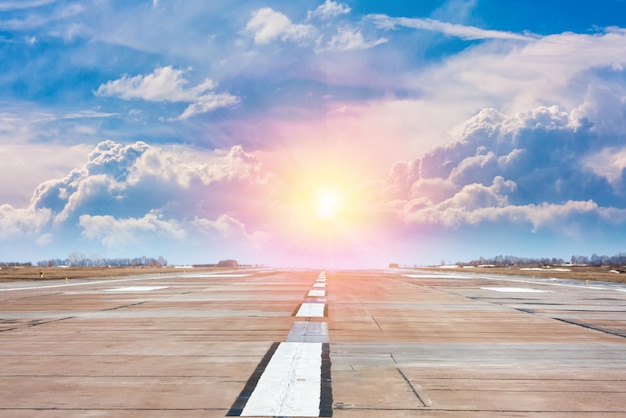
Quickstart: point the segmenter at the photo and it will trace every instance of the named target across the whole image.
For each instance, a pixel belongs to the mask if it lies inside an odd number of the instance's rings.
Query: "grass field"
[[[626,283],[626,273],[619,274],[611,272],[611,268],[605,267],[600,267],[578,266],[568,267],[569,271],[559,271],[559,268],[544,268],[540,270],[535,270],[536,266],[489,267],[487,268],[460,268],[450,269],[453,271],[461,271],[469,273],[476,273],[510,275],[518,275],[531,277],[533,276],[546,278],[569,279],[612,282],[617,283]],[[431,270],[444,271],[451,271],[447,269],[433,268]]]
[[[170,273],[183,273],[183,271],[219,271],[225,269],[214,267],[180,268],[168,267],[71,267],[67,268],[53,267],[42,268],[38,267],[3,267],[0,271],[0,282],[31,280],[43,280],[89,278],[101,278],[145,274]],[[470,269],[464,268],[455,269],[452,271],[462,271],[466,273],[473,273],[532,276],[562,279],[570,279],[613,282],[618,283],[626,283],[626,274],[619,274],[610,272],[611,268],[601,267],[570,267],[571,271],[560,271],[554,268],[538,270],[526,270],[536,266],[515,266],[513,267],[475,268]],[[440,268],[431,268],[439,272],[448,271]],[[42,278],[40,272],[45,273]]]
[[[46,280],[88,278],[102,278],[146,274],[169,273],[182,273],[193,268],[155,267],[141,266],[143,267],[70,267],[66,268],[58,267],[3,267],[0,270],[0,282],[31,280],[41,281]],[[199,267],[192,270],[199,271],[224,270],[223,268]],[[40,276],[43,271],[43,278]]]

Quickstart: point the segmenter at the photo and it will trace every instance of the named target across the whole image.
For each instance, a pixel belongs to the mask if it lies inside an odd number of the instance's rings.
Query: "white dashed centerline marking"
[[[327,322],[312,322],[308,319],[304,322],[294,322],[285,342],[273,344],[261,361],[226,416],[256,416],[285,417],[290,416],[313,417],[332,417],[333,407],[331,368],[328,328]],[[308,292],[308,296],[315,297],[301,304],[295,317],[325,317],[326,302],[310,302],[326,295],[326,291],[322,289],[313,289]],[[317,279],[325,281],[325,275],[323,271]],[[317,283],[322,285],[313,287],[325,287],[325,283]]]
[[[529,288],[513,287],[481,287],[481,289],[499,292],[508,293],[542,293],[546,292],[546,291]]]
[[[112,289],[106,289],[103,291],[108,292],[142,292],[158,290],[165,289],[169,287],[170,286],[129,286],[127,287],[118,288]]]
[[[315,343],[283,342],[279,346],[265,369],[240,416],[291,416],[318,417],[320,413],[321,379],[320,371],[322,364],[322,343]]]
[[[323,297],[326,295],[325,290],[310,290],[307,296],[316,297]]]
[[[295,317],[324,317],[324,313],[325,305],[324,303],[303,303],[297,313]]]

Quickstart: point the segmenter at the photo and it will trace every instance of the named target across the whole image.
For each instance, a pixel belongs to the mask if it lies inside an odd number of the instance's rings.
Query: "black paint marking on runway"
[[[275,342],[270,347],[248,380],[242,391],[231,407],[226,416],[240,416],[249,398],[256,387],[257,383],[275,352],[280,344],[281,343]]]

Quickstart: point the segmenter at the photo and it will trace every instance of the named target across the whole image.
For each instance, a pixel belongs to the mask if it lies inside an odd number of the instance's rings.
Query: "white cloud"
[[[245,152],[242,147],[237,145],[226,151],[222,150],[216,152],[209,156],[205,156],[206,161],[200,162],[184,162],[174,154],[157,147],[149,147],[140,154],[129,168],[126,180],[130,185],[135,185],[152,178],[160,183],[174,183],[187,189],[193,181],[198,181],[205,185],[209,185],[216,182],[243,180],[254,183],[256,176],[260,169],[260,163],[254,155]]]
[[[146,235],[151,236],[161,236],[167,238],[178,240],[185,238],[186,234],[177,221],[172,219],[166,220],[161,217],[157,212],[151,211],[141,218],[123,218],[119,219],[109,215],[99,216],[85,215],[81,215],[79,219],[79,225],[82,229],[82,235],[89,240],[98,241],[108,248],[116,249],[132,247],[136,243],[146,239]]]
[[[246,30],[252,33],[256,44],[267,44],[276,40],[293,42],[301,46],[313,46],[315,52],[334,51],[347,51],[368,49],[387,42],[386,38],[367,39],[363,36],[361,28],[355,26],[328,24],[320,28],[308,23],[298,24],[294,23],[285,15],[270,8],[265,7],[256,11],[246,26]],[[309,11],[308,19],[315,17],[323,19],[330,19],[351,12],[349,7],[328,0],[314,11]]]
[[[7,11],[25,9],[38,7],[43,6],[54,3],[58,0],[6,0],[0,3],[0,11]]]
[[[294,24],[287,16],[268,7],[260,9],[253,13],[252,17],[248,22],[246,26],[246,30],[253,33],[256,44],[266,44],[276,39],[287,41],[291,41],[300,44],[306,44],[311,42],[317,36],[317,32],[316,28],[309,24]]]
[[[214,238],[224,246],[228,243],[228,246],[239,249],[247,247],[256,252],[261,251],[264,245],[268,243],[270,235],[263,231],[248,232],[244,223],[237,219],[227,214],[222,214],[214,220],[207,219],[202,217],[195,217],[191,223],[191,227],[205,235]]]
[[[409,84],[430,96],[436,101],[451,102],[483,107],[489,106],[510,112],[518,112],[541,105],[555,105],[570,109],[578,105],[587,92],[590,85],[597,84],[597,80],[603,78],[599,73],[607,71],[615,73],[615,66],[626,64],[626,32],[607,31],[594,34],[582,34],[566,33],[547,36],[522,43],[512,42],[486,42],[468,49],[451,57],[431,71],[418,73]]]
[[[451,228],[482,223],[531,224],[533,233],[542,228],[569,230],[568,222],[580,221],[584,226],[586,217],[593,219],[608,219],[613,214],[613,222],[626,223],[623,207],[626,201],[622,186],[626,171],[626,150],[619,139],[624,134],[606,135],[608,125],[601,123],[602,116],[615,120],[615,114],[586,112],[598,120],[604,134],[599,138],[594,119],[584,119],[586,106],[579,106],[569,113],[554,106],[540,106],[513,116],[507,116],[492,109],[484,109],[466,123],[456,143],[435,148],[416,160],[397,163],[390,172],[386,185],[390,199],[387,208],[409,223],[438,225]],[[619,132],[624,128],[618,123],[613,123],[609,126]]]
[[[365,40],[360,30],[356,28],[346,27],[342,27],[337,30],[337,32],[328,42],[325,48],[326,50],[335,51],[346,51],[368,49],[389,41],[385,38],[381,38],[369,41]]]
[[[616,187],[622,186],[625,178],[626,180],[626,147],[609,147],[601,150],[584,158],[584,165],[594,172],[596,174],[605,177],[610,183]]]
[[[307,14],[308,19],[317,18],[323,19],[327,19],[341,15],[350,13],[351,9],[350,7],[344,4],[335,2],[331,0],[326,0],[325,2],[313,11],[309,11]]]
[[[232,195],[233,187],[240,193],[255,193],[266,185],[266,174],[261,173],[261,165],[256,156],[245,152],[241,146],[235,146],[228,150],[220,150],[209,153],[179,153],[152,146],[142,142],[125,145],[108,140],[102,142],[90,153],[84,166],[73,170],[63,178],[42,182],[35,191],[30,204],[33,208],[50,210],[56,225],[61,225],[84,214],[93,215],[105,213],[119,218],[130,213],[147,213],[153,209],[190,213],[207,210],[204,202],[207,196]],[[227,210],[234,203],[230,200],[216,198],[210,207],[211,211]]]
[[[6,240],[23,237],[23,235],[32,235],[38,233],[49,221],[51,217],[51,211],[46,208],[37,209],[30,207],[25,209],[15,208],[7,203],[0,206],[0,240]]]
[[[255,236],[258,236],[258,233],[251,235],[247,233],[245,225],[240,221],[228,215],[224,214],[213,221],[205,218],[196,217],[192,222],[192,225],[206,232],[214,231],[218,231],[223,238],[239,238],[243,237],[249,239]]]
[[[70,3],[68,4],[62,4],[57,7],[50,13],[34,13],[28,14],[25,18],[21,19],[14,18],[9,20],[0,20],[0,29],[9,31],[13,30],[18,31],[36,29],[44,26],[56,21],[60,21],[75,17],[85,11],[85,7],[76,3]],[[29,9],[51,3],[43,1],[39,2],[24,2],[24,7],[17,7],[24,9]],[[6,6],[8,11],[15,10],[17,2],[11,2]],[[4,10],[0,4],[0,11]]]
[[[392,30],[401,27],[439,32],[445,35],[457,37],[464,40],[495,39],[527,41],[536,40],[535,36],[523,35],[507,32],[481,29],[476,27],[450,23],[428,18],[418,18],[392,17],[381,14],[373,14],[368,16],[380,29]]]
[[[199,114],[210,112],[220,108],[230,107],[240,102],[239,98],[228,93],[220,93],[218,94],[206,94],[197,97],[195,102],[191,103],[178,118],[180,120],[184,120]]]
[[[108,118],[118,116],[118,113],[100,112],[92,110],[82,110],[69,113],[61,114],[38,113],[33,116],[32,122],[50,122],[60,120],[80,119],[85,118],[85,119],[94,118]]]
[[[411,223],[436,225],[448,228],[457,228],[463,225],[477,225],[483,223],[501,224],[505,225],[518,224],[530,224],[532,232],[536,232],[541,228],[557,230],[566,230],[571,222],[575,219],[588,215],[605,218],[609,217],[620,224],[626,222],[626,210],[614,208],[602,208],[592,201],[569,201],[558,204],[545,202],[541,204],[515,205],[507,205],[501,202],[502,197],[492,194],[488,189],[478,185],[472,185],[459,195],[452,198],[455,202],[451,204],[448,200],[440,205],[431,205],[427,199],[416,199],[407,203],[402,209],[402,215],[404,220]],[[487,204],[482,206],[476,203]]]
[[[68,189],[61,189],[59,197],[63,198],[67,197],[67,202],[62,211],[55,216],[54,223],[61,223],[66,221],[71,213],[75,212],[81,206],[91,201],[100,200],[103,196],[105,201],[111,196],[119,196],[125,189],[125,184],[119,182],[105,174],[97,174],[89,176],[84,175],[84,177],[75,183],[76,185],[75,191],[70,194],[66,194]]]
[[[228,93],[219,93],[213,92],[217,86],[212,80],[207,78],[201,84],[187,88],[189,82],[184,76],[184,71],[170,66],[156,68],[153,73],[146,75],[139,75],[132,77],[124,76],[119,79],[111,81],[99,86],[95,94],[99,96],[106,96],[117,97],[127,100],[139,99],[156,102],[186,102],[191,104],[177,119],[183,120],[198,114],[209,112],[224,107],[229,107],[239,103],[240,99]]]
[[[163,248],[185,247],[194,248],[193,242],[215,242],[222,252],[258,251],[267,243],[268,235],[257,227],[248,231],[245,225],[266,216],[262,203],[267,203],[268,189],[267,178],[256,155],[247,152],[239,145],[226,150],[206,151],[179,146],[160,148],[141,142],[126,145],[107,140],[100,143],[92,151],[83,165],[73,169],[63,177],[42,182],[36,189],[28,207],[20,210],[9,204],[0,205],[0,244],[7,245],[16,241],[30,248],[60,243],[79,234],[85,239],[84,245],[96,251],[100,248],[110,254],[124,254],[136,248],[139,242],[146,251],[159,251]],[[243,209],[249,205],[258,207],[259,211],[252,212]],[[223,244],[228,240],[228,248]]]

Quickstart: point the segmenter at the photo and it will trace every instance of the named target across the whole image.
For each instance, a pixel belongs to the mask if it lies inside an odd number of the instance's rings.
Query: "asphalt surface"
[[[214,275],[190,271],[173,274],[83,280],[7,283],[0,284],[0,417],[208,417],[241,416],[432,417],[623,417],[626,410],[626,286],[564,281],[446,272],[378,271],[265,270]]]

